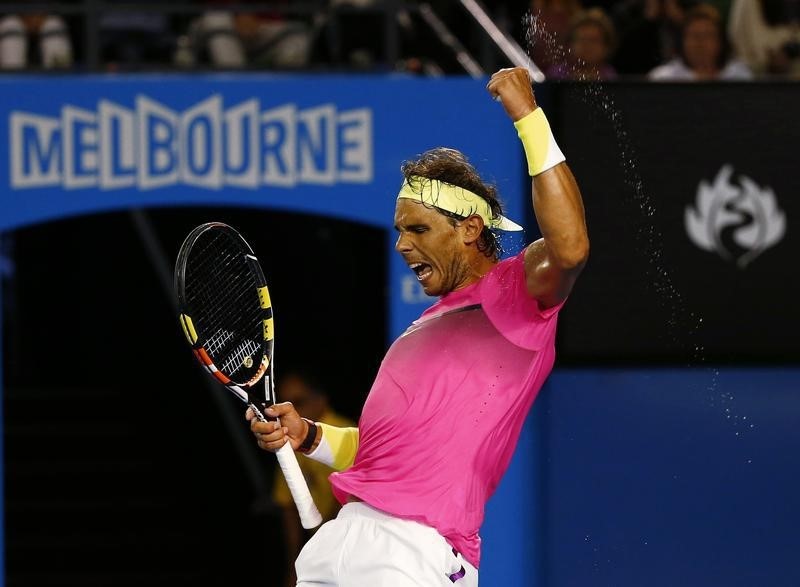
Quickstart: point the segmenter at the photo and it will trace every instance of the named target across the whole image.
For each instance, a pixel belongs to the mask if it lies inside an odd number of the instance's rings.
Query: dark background
[[[239,400],[211,382],[195,362],[181,333],[169,289],[165,291],[132,212],[69,219],[13,232],[14,279],[4,286],[6,553],[8,585],[138,585],[239,584],[270,567],[277,579],[284,573],[279,512],[268,501],[275,458],[257,450],[250,439]],[[241,230],[259,256],[270,286],[276,320],[276,377],[295,365],[315,372],[327,385],[334,408],[356,420],[385,347],[384,231],[327,219],[254,210],[192,209],[155,209],[142,213],[164,253],[170,274],[182,239],[196,225],[209,220],[225,221]]]
[[[563,364],[659,364],[776,365],[800,362],[796,333],[800,318],[797,254],[800,250],[800,179],[795,172],[800,134],[796,84],[726,84],[617,84],[609,85],[556,84],[550,86],[561,144],[581,185],[592,244],[591,258],[560,322],[560,359]],[[700,249],[691,241],[683,224],[686,206],[695,206],[699,182],[712,183],[722,166],[733,165],[732,183],[739,184],[741,174],[772,190],[787,221],[783,239],[742,268],[712,252]]]

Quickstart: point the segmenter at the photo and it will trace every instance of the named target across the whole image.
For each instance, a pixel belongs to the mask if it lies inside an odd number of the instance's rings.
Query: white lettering
[[[223,149],[225,180],[228,185],[254,189],[258,188],[259,178],[259,167],[257,163],[257,154],[259,142],[259,109],[258,100],[251,99],[227,111],[224,117],[224,136],[223,141],[226,147]]]
[[[411,304],[414,303],[429,302],[430,298],[425,293],[423,287],[413,275],[404,275],[401,279],[401,298],[403,302]]]
[[[11,185],[15,188],[33,188],[54,185],[61,183],[62,149],[61,123],[59,119],[18,112],[13,112],[10,121]]]
[[[338,118],[337,137],[337,151],[339,159],[336,166],[339,172],[338,177],[339,181],[355,183],[372,181],[373,177],[372,160],[372,123],[371,110],[365,108],[342,113]]]
[[[146,190],[176,184],[178,180],[178,116],[171,110],[145,96],[137,96],[136,105],[138,124],[138,169],[137,182],[140,190]]]
[[[181,184],[216,190],[228,186],[250,189],[266,186],[292,187],[298,184],[368,183],[374,178],[372,110],[364,108],[339,112],[332,103],[300,111],[293,103],[262,111],[259,99],[252,98],[226,110],[221,95],[214,95],[182,112],[177,112],[145,95],[137,95],[133,110],[105,99],[99,99],[96,112],[65,103],[58,118],[16,111],[9,116],[10,188],[21,189],[58,185],[69,190],[95,188],[110,190],[136,187],[143,191]]]
[[[259,157],[263,183],[267,185],[291,187],[296,184],[296,108],[290,105],[267,111],[262,115],[259,136]]]
[[[297,162],[299,179],[305,183],[328,184],[333,184],[335,180],[336,113],[333,106],[328,105],[298,113],[297,138]]]
[[[72,189],[87,188],[96,186],[98,181],[98,143],[97,118],[92,112],[66,105],[62,110],[62,119],[63,141],[62,145],[63,167],[63,181],[65,189]]]
[[[210,189],[221,189],[223,181],[222,141],[222,101],[220,96],[214,96],[185,112],[181,117],[181,140],[180,175],[183,182],[187,184]]]
[[[119,189],[135,185],[136,179],[136,157],[135,116],[133,111],[102,99],[99,103],[100,161],[100,188],[104,190]]]

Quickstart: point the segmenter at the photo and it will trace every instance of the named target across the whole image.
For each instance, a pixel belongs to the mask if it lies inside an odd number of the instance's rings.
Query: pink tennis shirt
[[[522,253],[499,263],[479,282],[448,294],[435,303],[396,340],[386,354],[364,406],[359,423],[359,447],[352,467],[330,477],[336,497],[344,504],[351,494],[376,508],[396,516],[432,526],[476,568],[480,564],[480,531],[486,502],[494,492],[511,459],[527,413],[553,365],[558,306],[542,311],[526,290]]]

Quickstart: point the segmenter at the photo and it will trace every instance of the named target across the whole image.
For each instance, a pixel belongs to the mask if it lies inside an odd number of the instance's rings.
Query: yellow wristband
[[[524,148],[528,165],[529,175],[535,176],[547,170],[564,161],[565,157],[558,146],[542,109],[537,107],[535,110],[516,122],[514,124]]]

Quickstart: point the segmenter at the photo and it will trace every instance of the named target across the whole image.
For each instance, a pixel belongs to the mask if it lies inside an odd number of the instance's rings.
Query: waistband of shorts
[[[349,502],[343,505],[337,517],[344,519],[360,517],[378,521],[396,521],[401,520],[408,521],[380,510],[362,501]]]
[[[413,526],[424,532],[436,537],[441,540],[448,548],[452,548],[454,554],[459,554],[436,529],[426,524],[409,519],[396,516],[378,509],[362,501],[352,501],[344,504],[337,515],[337,519],[367,519],[379,522],[405,523]],[[477,574],[477,568],[473,566],[470,562],[463,558],[463,562],[472,570],[472,572]]]
[[[411,519],[391,514],[362,501],[353,501],[343,505],[337,517],[340,519],[367,519],[378,522],[395,524],[399,523],[406,524],[416,527],[422,531],[431,533],[440,538],[442,537],[437,530],[430,525]]]
[[[436,529],[431,526],[415,520],[391,514],[376,508],[362,501],[344,503],[336,519],[349,520],[370,520],[374,522],[396,526],[401,525],[414,529],[413,531],[422,533],[441,540],[446,543],[446,541]]]

